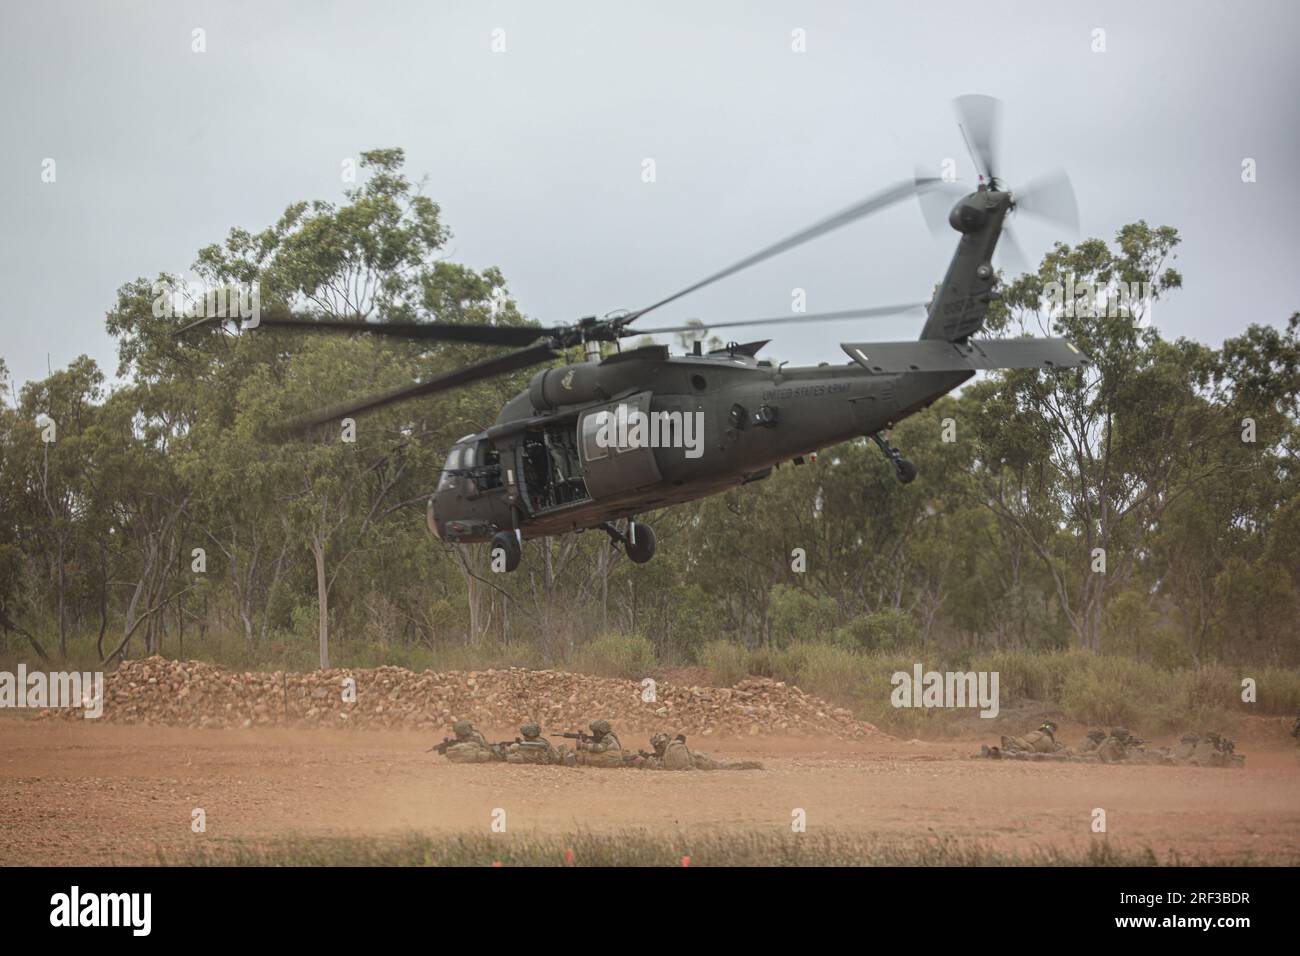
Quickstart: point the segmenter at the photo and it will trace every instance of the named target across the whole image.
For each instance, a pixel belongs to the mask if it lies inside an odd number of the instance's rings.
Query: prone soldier
[[[1055,741],[1056,724],[1049,720],[1042,723],[1037,730],[1026,735],[1022,738],[1006,736],[1001,737],[1001,753],[1006,754],[1029,753],[1051,753],[1062,749],[1061,745]]]
[[[1106,763],[1120,762],[1127,759],[1130,743],[1133,739],[1131,734],[1124,727],[1112,728],[1110,735],[1098,746],[1097,753],[1101,760]]]
[[[458,720],[453,725],[453,738],[444,738],[443,742],[430,749],[447,757],[449,761],[457,763],[482,763],[502,759],[500,753],[491,746],[480,732],[475,729],[469,720]]]
[[[1179,746],[1172,755],[1172,761],[1181,764],[1208,767],[1237,767],[1244,766],[1244,756],[1235,754],[1235,741],[1213,732],[1201,734],[1189,732],[1182,735]]]
[[[1098,750],[1106,738],[1106,731],[1099,729],[1093,729],[1087,732],[1085,741],[1081,744],[1076,752],[1077,756],[1086,759],[1096,758]]]
[[[573,753],[555,747],[541,735],[541,727],[535,723],[528,723],[520,727],[521,739],[517,740],[505,748],[505,759],[507,763],[518,764],[574,765]]]
[[[678,770],[762,770],[763,764],[753,761],[725,762],[716,760],[703,752],[690,750],[686,743],[686,736],[679,734],[671,739],[666,733],[657,733],[649,739],[654,752],[648,754],[642,753],[632,758],[632,765],[643,769]]]
[[[552,735],[576,740],[576,763],[581,766],[590,766],[612,768],[625,766],[625,761],[622,747],[608,720],[599,719],[591,722],[590,726],[591,734],[576,732],[561,733]]]

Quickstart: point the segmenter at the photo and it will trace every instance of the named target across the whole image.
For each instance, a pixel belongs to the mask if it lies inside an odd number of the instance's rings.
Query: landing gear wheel
[[[517,569],[520,563],[522,554],[520,544],[514,533],[503,531],[494,535],[490,544],[490,552],[495,566],[498,550],[504,554],[504,572],[512,572]]]
[[[628,539],[625,546],[629,559],[635,563],[642,564],[647,563],[654,555],[656,547],[656,537],[652,528],[646,524],[632,523],[629,527]]]
[[[917,476],[917,467],[908,459],[899,457],[894,462],[898,479],[901,483],[906,484],[911,483]]]

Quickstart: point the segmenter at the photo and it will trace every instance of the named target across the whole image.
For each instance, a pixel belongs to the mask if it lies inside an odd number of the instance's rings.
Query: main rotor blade
[[[957,97],[952,103],[968,150],[979,172],[988,180],[1001,172],[998,153],[1000,141],[1001,113],[1001,102],[994,97],[973,94]]]
[[[639,330],[639,334],[649,335],[674,333],[686,331],[701,331],[733,327],[742,327],[786,323],[798,323],[843,320],[857,318],[872,318],[924,309],[925,303],[911,303],[905,304],[800,315],[796,314],[787,316],[716,323],[694,324],[653,329]]]
[[[286,435],[298,434],[330,421],[367,412],[399,402],[430,395],[548,361],[559,354],[544,343],[512,352],[442,374],[414,385],[401,387],[348,404],[337,405],[323,411],[291,421],[276,431]]]
[[[1011,279],[1036,271],[1030,264],[1013,230],[1010,225],[1004,225],[1001,232],[996,252]]]
[[[1064,226],[1074,233],[1078,233],[1078,210],[1077,201],[1068,175],[1062,170],[1055,170],[1028,182],[1025,187],[1014,191],[1013,196],[1017,212],[1036,217],[1056,225]]]
[[[749,267],[851,223],[883,210],[913,195],[918,191],[930,188],[937,180],[919,178],[898,183],[878,192],[839,212],[675,293],[635,312],[622,321],[624,325],[651,311]]]
[[[257,327],[289,328],[310,331],[355,332],[420,340],[431,340],[520,347],[530,345],[548,333],[538,327],[446,323],[388,323],[372,322],[361,319],[317,319],[276,312],[260,315]],[[221,324],[231,320],[219,318],[204,318],[178,329],[177,335],[202,325]]]
[[[918,192],[917,196],[923,217],[932,235],[951,235],[949,215],[952,208],[961,197],[975,190],[973,186],[956,181],[946,181],[932,175],[917,165],[915,179],[919,182],[938,179],[933,188]]]

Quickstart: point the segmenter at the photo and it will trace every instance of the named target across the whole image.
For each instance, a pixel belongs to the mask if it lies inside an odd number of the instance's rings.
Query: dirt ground
[[[1278,741],[1238,748],[1248,756],[1245,770],[967,760],[979,741],[931,743],[888,740],[838,745],[766,738],[693,742],[715,755],[764,760],[765,772],[673,773],[502,765],[457,766],[425,751],[433,741],[416,733],[273,730],[192,730],[73,721],[2,720],[0,724],[0,863],[9,865],[151,863],[160,850],[181,855],[197,841],[301,835],[379,835],[413,831],[489,831],[494,808],[506,810],[508,832],[645,829],[673,831],[720,827],[789,832],[792,810],[804,809],[810,834],[820,827],[886,838],[952,837],[1010,850],[1038,847],[1083,848],[1096,839],[1207,862],[1247,856],[1255,863],[1293,861],[1300,856],[1300,769],[1293,751]],[[1089,832],[1095,807],[1107,810],[1107,835]],[[207,833],[191,833],[192,809],[206,811]]]

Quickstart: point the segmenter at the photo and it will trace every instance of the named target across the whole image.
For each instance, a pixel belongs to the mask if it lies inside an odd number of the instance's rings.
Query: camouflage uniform
[[[1174,763],[1173,751],[1167,748],[1155,747],[1148,749],[1144,746],[1144,742],[1136,738],[1130,738],[1126,751],[1128,761],[1132,763],[1159,765],[1170,765]]]
[[[523,739],[510,744],[505,750],[505,759],[507,763],[518,764],[572,765],[574,756],[571,752],[558,749],[542,736],[540,726],[534,722],[521,726],[520,731]]]
[[[1075,756],[1086,759],[1099,759],[1098,751],[1107,736],[1104,730],[1094,729],[1088,732],[1085,740],[1075,752]]]
[[[1111,763],[1123,761],[1128,758],[1128,749],[1131,736],[1126,729],[1120,727],[1112,729],[1111,734],[1098,746],[1097,753],[1101,760],[1106,763]]]
[[[481,733],[476,730],[469,720],[459,720],[453,726],[453,733],[456,739],[454,743],[447,748],[445,755],[448,760],[457,763],[480,763],[499,760],[500,756],[493,750]]]
[[[1235,742],[1214,732],[1199,734],[1189,732],[1180,737],[1180,745],[1175,754],[1175,759],[1178,763],[1204,767],[1238,767],[1244,765],[1244,757],[1235,753]]]
[[[632,765],[648,769],[673,770],[699,770],[703,771],[763,769],[762,764],[753,761],[733,762],[724,762],[716,760],[705,753],[688,749],[684,734],[670,739],[667,734],[660,733],[651,737],[652,755],[636,759]]]
[[[589,725],[594,739],[578,741],[576,759],[577,765],[612,768],[624,766],[625,762],[621,744],[611,728],[609,721],[603,719],[594,721]]]
[[[694,756],[687,746],[683,735],[679,735],[668,742],[663,759],[663,769],[676,771],[683,770],[690,770],[695,768]]]
[[[1001,752],[1005,754],[1017,754],[1050,753],[1063,749],[1055,740],[1056,725],[1050,721],[1045,721],[1038,729],[1022,738],[1005,736],[1001,737]]]
[[[641,751],[627,761],[628,766],[638,769],[645,769],[660,770],[665,769],[663,761],[671,739],[666,733],[656,733],[650,738],[651,752]]]

